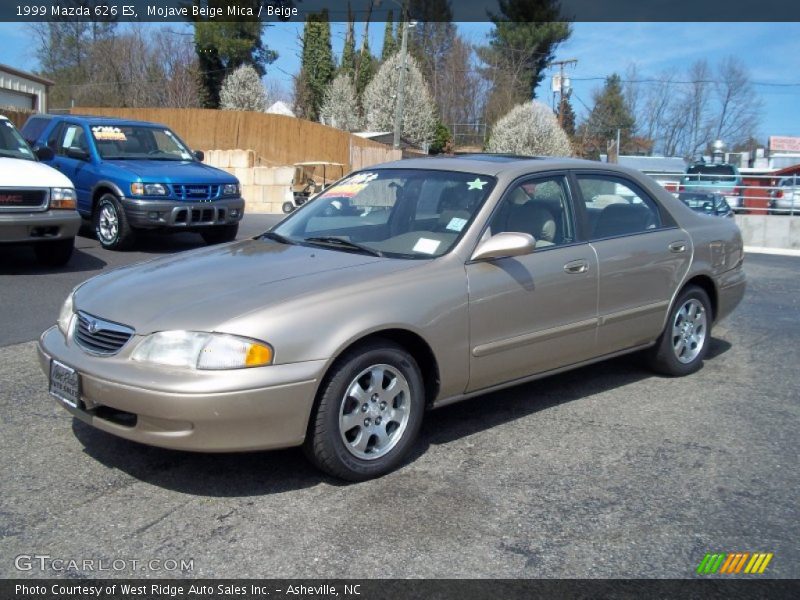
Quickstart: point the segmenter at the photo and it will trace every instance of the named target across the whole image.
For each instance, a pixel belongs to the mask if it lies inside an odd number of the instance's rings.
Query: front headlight
[[[240,196],[240,189],[239,184],[225,184],[223,187],[223,196]]]
[[[206,370],[235,369],[270,365],[273,358],[272,348],[264,342],[227,334],[184,331],[166,331],[152,334],[139,344],[131,356],[133,360],[164,365]]]
[[[77,198],[75,188],[51,188],[50,205],[50,209],[76,209],[76,204]]]
[[[168,190],[166,185],[161,184],[145,183],[137,182],[131,184],[131,194],[135,196],[165,196],[169,194]]]
[[[68,332],[74,313],[74,306],[73,302],[74,290],[73,290],[62,305],[57,322],[59,330],[66,336]]]

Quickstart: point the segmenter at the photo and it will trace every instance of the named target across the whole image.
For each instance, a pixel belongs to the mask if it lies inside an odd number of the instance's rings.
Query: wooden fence
[[[35,113],[28,111],[23,111],[0,107],[0,114],[1,114],[9,118],[10,121],[19,129],[21,128],[30,116]]]
[[[266,166],[291,165],[298,162],[321,161],[342,163],[350,170],[400,158],[400,152],[382,144],[361,138],[340,130],[306,120],[280,115],[251,112],[196,109],[141,108],[101,108],[77,107],[70,110],[74,114],[108,116],[161,123],[169,127],[194,149],[209,150],[213,149],[222,150],[242,149],[253,150],[256,154],[258,164]]]

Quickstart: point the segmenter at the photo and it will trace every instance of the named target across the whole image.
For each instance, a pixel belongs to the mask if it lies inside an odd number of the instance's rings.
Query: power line
[[[651,83],[684,84],[688,85],[699,84],[714,84],[725,83],[724,81],[709,79],[705,79],[689,81],[652,78],[644,79],[620,79],[620,83],[643,83],[647,84]],[[800,87],[800,82],[792,82],[788,83],[752,81],[751,84],[756,86],[773,87]],[[572,81],[604,81],[609,78],[605,76],[593,76],[589,77],[572,77]]]

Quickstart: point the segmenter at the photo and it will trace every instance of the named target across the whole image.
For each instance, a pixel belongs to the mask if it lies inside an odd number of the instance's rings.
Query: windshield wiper
[[[338,246],[344,249],[354,250],[374,256],[379,257],[383,257],[383,253],[377,250],[361,244],[347,240],[343,238],[331,236],[323,236],[319,237],[313,237],[305,238],[304,241],[309,243],[325,245]]]
[[[284,244],[290,245],[294,245],[297,243],[292,240],[286,237],[276,233],[269,231],[260,235],[259,237],[264,238],[270,239]]]

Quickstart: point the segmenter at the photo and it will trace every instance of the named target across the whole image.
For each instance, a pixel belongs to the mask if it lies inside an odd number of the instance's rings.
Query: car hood
[[[59,171],[37,161],[4,157],[0,159],[0,186],[7,187],[74,187],[71,181]]]
[[[112,167],[120,171],[134,175],[143,182],[156,183],[215,183],[219,184],[230,183],[237,183],[237,179],[233,175],[194,160],[180,161],[136,160],[104,160],[104,165]]]
[[[139,334],[168,330],[224,331],[224,323],[258,310],[310,294],[330,293],[343,286],[415,266],[419,261],[389,259],[321,248],[283,244],[267,240],[248,240],[181,253],[118,269],[91,279],[81,286],[75,294],[75,308],[101,318],[130,326]]]

